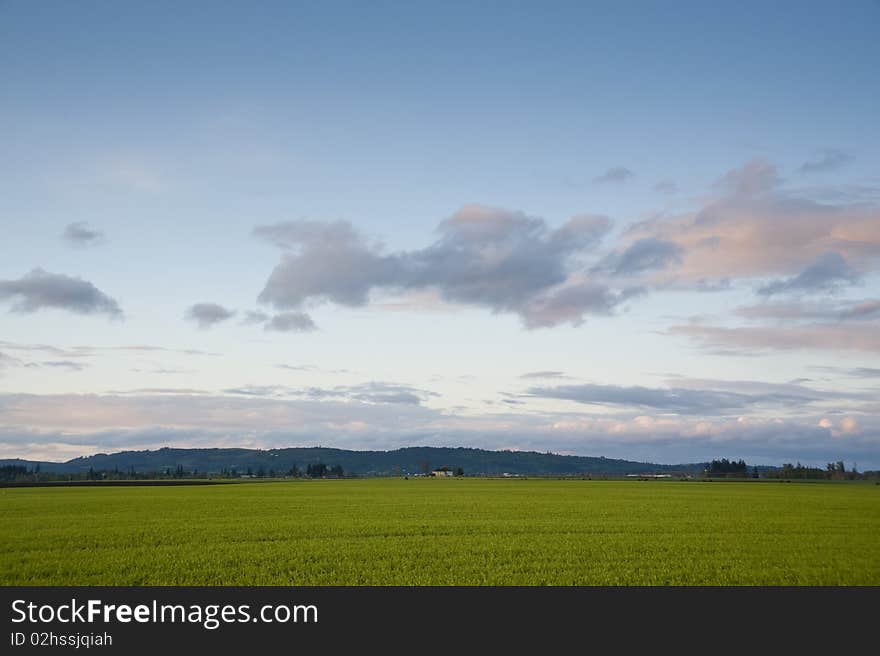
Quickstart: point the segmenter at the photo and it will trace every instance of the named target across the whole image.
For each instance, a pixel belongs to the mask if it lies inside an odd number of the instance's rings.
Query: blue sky
[[[165,446],[284,446],[322,444],[359,449],[424,444],[532,449],[677,462],[728,456],[761,463],[845,461],[880,468],[880,130],[876,129],[879,3],[751,3],[722,7],[701,3],[318,3],[42,3],[0,2],[1,123],[0,175],[0,457],[64,458],[98,451]]]

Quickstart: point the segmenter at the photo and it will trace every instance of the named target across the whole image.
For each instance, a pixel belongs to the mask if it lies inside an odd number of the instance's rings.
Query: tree
[[[464,472],[463,468],[459,466],[459,467],[456,468],[454,472],[454,476],[458,477],[460,476],[464,476]]]
[[[337,477],[342,478],[344,475],[344,471],[342,466],[338,464],[335,465],[330,468],[330,474]]]
[[[712,460],[706,471],[709,475],[738,476],[744,477],[748,475],[748,467],[744,460],[735,461],[731,461],[723,457],[721,460]]]
[[[327,465],[323,463],[317,463],[313,464],[308,464],[306,472],[307,476],[311,478],[321,478],[325,476],[327,472]]]

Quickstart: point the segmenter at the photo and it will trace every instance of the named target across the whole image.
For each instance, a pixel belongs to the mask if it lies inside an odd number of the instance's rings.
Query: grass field
[[[37,488],[0,490],[0,583],[26,585],[96,584],[117,585],[371,585],[720,584],[880,584],[880,485],[822,483],[721,483],[624,481],[364,479],[243,484],[197,487]]]

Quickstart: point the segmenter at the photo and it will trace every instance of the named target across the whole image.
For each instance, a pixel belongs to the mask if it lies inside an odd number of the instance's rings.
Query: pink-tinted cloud
[[[875,353],[880,353],[880,331],[875,324],[816,323],[804,325],[780,326],[750,326],[728,327],[695,324],[673,326],[668,330],[668,334],[685,336],[695,341],[703,347],[714,350],[747,351],[770,349],[775,350],[845,350]]]
[[[623,238],[623,246],[648,238],[674,243],[681,249],[680,265],[665,270],[656,277],[663,282],[695,283],[701,280],[721,280],[733,277],[748,278],[799,274],[826,253],[836,253],[858,272],[875,270],[880,263],[880,208],[875,205],[831,204],[793,196],[778,189],[779,179],[774,168],[762,162],[751,162],[742,168],[729,172],[718,185],[721,193],[696,211],[669,217],[660,217],[634,225]]]
[[[738,308],[735,313],[739,316],[752,320],[774,320],[781,323],[811,321],[853,321],[868,321],[880,318],[880,299],[867,299],[856,301],[828,301],[807,303],[798,301],[763,303]]]

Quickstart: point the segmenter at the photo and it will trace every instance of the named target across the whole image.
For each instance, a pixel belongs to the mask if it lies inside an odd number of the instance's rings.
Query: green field
[[[242,484],[195,487],[32,488],[0,490],[0,584],[16,585],[372,585],[719,584],[880,584],[880,485],[827,483],[736,483],[448,479],[363,479]]]

